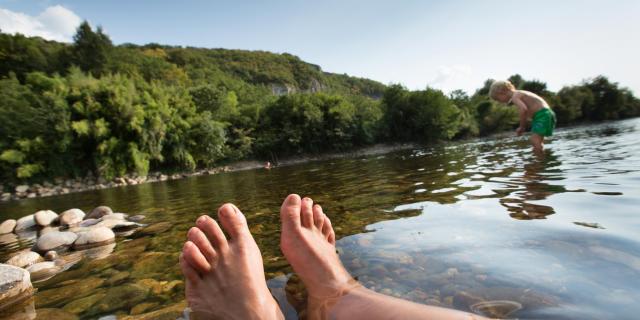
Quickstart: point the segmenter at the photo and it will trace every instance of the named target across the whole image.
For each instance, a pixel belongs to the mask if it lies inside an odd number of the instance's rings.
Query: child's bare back
[[[535,151],[542,151],[543,147],[543,141],[545,136],[551,136],[555,127],[556,121],[555,114],[544,99],[536,94],[525,90],[516,90],[514,86],[508,81],[496,81],[491,85],[490,92],[490,97],[495,100],[502,103],[512,103],[518,108],[520,124],[516,132],[517,135],[522,135],[525,130],[527,120],[532,119],[531,130],[531,141]]]

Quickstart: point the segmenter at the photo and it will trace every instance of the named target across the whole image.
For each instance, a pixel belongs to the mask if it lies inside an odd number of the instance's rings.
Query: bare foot
[[[186,278],[186,297],[190,307],[198,319],[280,319],[284,318],[276,302],[267,287],[264,275],[263,263],[260,251],[249,230],[244,215],[233,204],[224,204],[218,211],[219,219],[231,239],[226,238],[216,221],[204,215],[197,219],[196,226],[189,230],[188,239],[180,256],[180,266]]]
[[[308,198],[301,199],[297,194],[291,194],[284,201],[281,208],[281,218],[282,226],[280,247],[288,261],[304,283],[311,298],[322,299],[337,298],[356,283],[342,265],[336,252],[335,243],[335,235],[329,219],[323,212],[321,207]]]

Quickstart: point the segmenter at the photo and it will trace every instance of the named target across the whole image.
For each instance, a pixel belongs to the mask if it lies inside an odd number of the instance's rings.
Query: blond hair
[[[510,82],[506,80],[496,80],[491,84],[489,92],[489,96],[493,99],[495,99],[496,94],[515,90],[515,89],[514,85]]]

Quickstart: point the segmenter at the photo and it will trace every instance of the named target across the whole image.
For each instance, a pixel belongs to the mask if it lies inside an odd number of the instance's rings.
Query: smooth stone
[[[103,221],[111,219],[122,220],[124,220],[129,216],[123,213],[113,213],[103,216],[102,219]]]
[[[83,251],[82,251],[86,257],[91,259],[98,260],[103,259],[109,256],[114,250],[116,246],[116,242],[112,242],[112,243],[95,247],[90,248]]]
[[[136,215],[129,217],[128,220],[134,222],[140,222],[146,218],[146,216],[144,215]]]
[[[106,227],[96,227],[89,231],[85,232],[79,234],[73,245],[75,249],[81,249],[104,245],[111,243],[115,241],[115,236],[114,232],[110,229]]]
[[[42,236],[45,234],[55,231],[60,231],[60,227],[57,227],[47,226],[39,230],[39,235]]]
[[[57,251],[66,249],[74,243],[78,237],[75,233],[71,232],[65,232],[53,231],[42,236],[38,239],[36,245],[37,251],[44,252],[48,251],[53,250]]]
[[[43,227],[49,225],[53,222],[58,218],[58,216],[54,211],[48,210],[40,210],[34,214],[34,219],[37,224]]]
[[[72,299],[77,299],[85,297],[94,292],[95,289],[98,288],[104,284],[104,280],[100,278],[92,277],[88,278],[85,278],[80,281],[75,282],[65,286],[61,286],[43,291],[39,291],[36,297],[36,307],[60,306],[60,304],[66,301],[70,301]],[[60,274],[64,275],[65,273]]]
[[[4,221],[0,224],[0,234],[6,234],[11,233],[13,232],[15,228],[17,223],[16,220],[13,219],[9,219]]]
[[[165,232],[173,227],[175,225],[172,223],[167,221],[165,222],[161,222],[150,225],[139,230],[136,234],[138,236],[153,235]]]
[[[54,262],[49,261],[45,261],[31,265],[27,269],[31,275],[31,279],[35,282],[48,279],[52,277],[61,271],[61,268]]]
[[[95,305],[95,309],[101,313],[104,313],[121,309],[128,309],[146,300],[149,291],[148,289],[135,284],[127,284],[120,286],[112,287],[107,290],[105,297]]]
[[[90,211],[90,213],[85,217],[88,219],[98,219],[103,217],[103,216],[112,214],[113,212],[111,208],[107,206],[98,206]]]
[[[107,219],[96,224],[96,226],[102,227],[106,227],[111,229],[120,230],[124,230],[133,229],[140,226],[140,224],[123,220],[117,219]]]
[[[150,252],[138,257],[132,268],[131,276],[135,278],[147,278],[152,277],[155,275],[166,274],[168,268],[174,267],[178,258],[177,253]]]
[[[44,309],[36,309],[37,316],[34,320],[41,320],[39,319],[46,320],[75,320],[79,317],[74,314],[61,309],[49,308]]]
[[[10,246],[17,246],[18,237],[17,235],[12,233],[7,233],[9,234],[0,234],[0,244]]]
[[[18,193],[24,193],[28,191],[29,190],[29,186],[27,185],[19,185],[15,187],[15,192]]]
[[[161,309],[149,312],[143,314],[119,317],[120,320],[173,320],[179,318],[183,315],[184,311],[187,307],[186,299],[182,301],[174,304]]]
[[[74,224],[79,223],[84,219],[85,215],[85,214],[82,210],[76,208],[67,210],[60,214],[59,219],[61,225],[70,225]]]
[[[111,286],[119,285],[125,282],[129,277],[129,272],[123,271],[121,271],[111,276],[106,280],[106,284],[110,286]],[[111,270],[113,269],[108,269]]]
[[[101,219],[94,218],[90,218],[82,221],[78,226],[83,228],[92,226],[97,224],[102,221],[101,220]]]
[[[16,225],[14,231],[14,232],[18,233],[18,232],[32,228],[36,226],[36,223],[34,219],[34,215],[32,214],[21,218],[16,221]]]
[[[72,301],[66,304],[62,309],[69,312],[76,314],[80,314],[85,312],[88,310],[105,296],[107,294],[104,292],[99,292],[92,295]]]
[[[0,311],[0,319],[23,320],[32,320],[36,319],[36,313],[35,308],[34,299],[32,296],[25,301],[12,306]]]
[[[34,291],[31,282],[30,274],[24,269],[10,265],[4,264],[0,264],[0,310],[2,310],[18,304],[31,297]]]
[[[153,308],[158,306],[160,304],[156,302],[145,302],[147,303],[142,303],[138,305],[133,307],[130,312],[131,315],[138,315],[144,313]]]
[[[59,256],[57,252],[53,250],[49,250],[51,251],[47,251],[44,255],[45,260],[49,261],[53,261],[57,259],[58,259]]]
[[[12,265],[17,267],[24,268],[42,261],[42,257],[37,253],[32,251],[23,251],[6,261],[6,264]]]

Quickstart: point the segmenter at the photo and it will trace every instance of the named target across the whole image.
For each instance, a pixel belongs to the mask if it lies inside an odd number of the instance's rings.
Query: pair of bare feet
[[[190,307],[198,319],[283,319],[284,317],[266,284],[261,253],[248,228],[246,218],[234,204],[224,204],[218,211],[220,223],[228,235],[228,240],[216,221],[205,215],[197,219],[196,226],[190,229],[180,257],[180,266],[186,278],[186,297]],[[281,208],[281,249],[288,261],[304,283],[309,294],[308,313],[310,318],[358,318],[363,317],[384,319],[399,316],[403,318],[430,317],[446,319],[469,319],[471,315],[451,310],[420,305],[375,293],[358,285],[344,268],[336,252],[334,232],[329,219],[323,212],[321,207],[308,198],[301,199],[298,195],[292,194],[285,199]]]

